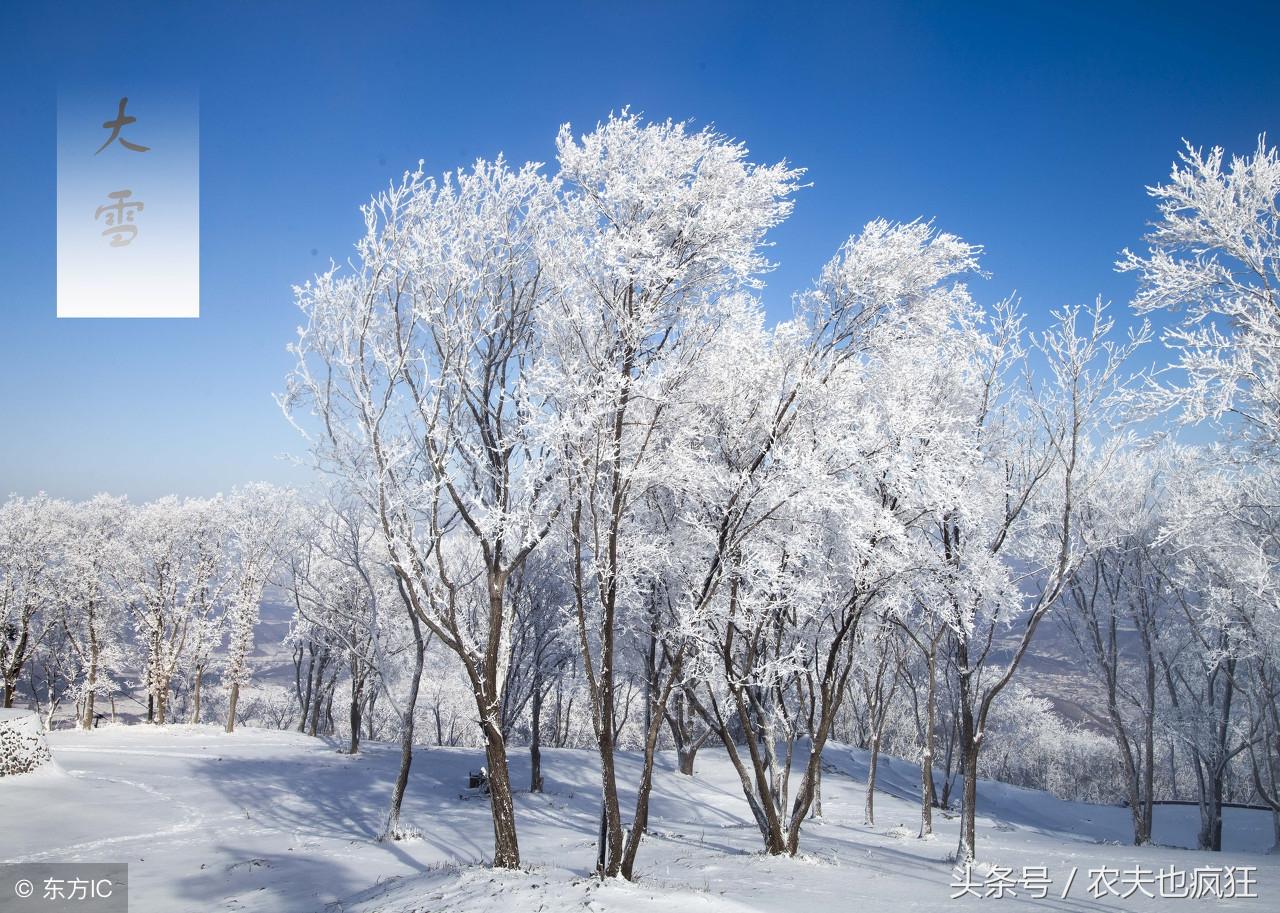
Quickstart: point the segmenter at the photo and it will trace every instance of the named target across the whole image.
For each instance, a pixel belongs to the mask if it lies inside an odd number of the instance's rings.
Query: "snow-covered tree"
[[[1183,558],[1183,573],[1195,566],[1201,576],[1186,576],[1182,586],[1207,588],[1198,597],[1177,587],[1178,599],[1188,598],[1188,629],[1200,643],[1181,690],[1170,683],[1170,700],[1178,700],[1175,716],[1185,722],[1209,709],[1218,723],[1211,747],[1198,738],[1190,743],[1198,783],[1209,784],[1209,797],[1202,787],[1202,844],[1220,845],[1221,822],[1216,808],[1228,757],[1237,748],[1248,752],[1257,796],[1276,810],[1277,846],[1280,842],[1280,796],[1274,788],[1280,766],[1280,712],[1277,708],[1275,678],[1280,652],[1273,638],[1278,560],[1276,478],[1280,463],[1280,347],[1280,152],[1261,136],[1252,154],[1228,157],[1220,146],[1206,151],[1187,142],[1166,183],[1147,188],[1160,212],[1141,252],[1126,251],[1116,267],[1136,274],[1140,285],[1132,306],[1140,313],[1167,312],[1176,316],[1161,334],[1174,359],[1142,392],[1147,404],[1174,411],[1182,423],[1212,422],[1224,445],[1205,452],[1196,462],[1212,484],[1192,485],[1201,501],[1192,513],[1220,543],[1211,551],[1200,547]],[[1231,743],[1233,696],[1247,701],[1251,718],[1248,737]],[[1180,518],[1171,517],[1170,529],[1188,529]]]
[[[161,724],[167,721],[172,688],[178,675],[188,670],[192,677],[193,719],[198,721],[203,677],[222,636],[220,619],[222,572],[226,543],[223,499],[183,499],[167,496],[139,507],[132,515],[126,532],[128,551],[125,563],[131,616],[140,647],[143,678],[148,696],[148,719]]]
[[[716,671],[701,707],[730,752],[769,853],[797,852],[801,827],[817,792],[823,746],[831,735],[854,665],[852,646],[864,618],[902,603],[911,557],[909,530],[937,496],[935,478],[951,460],[944,420],[950,414],[946,375],[929,355],[955,348],[973,315],[973,304],[958,277],[975,267],[974,248],[921,222],[898,226],[877,220],[848,240],[806,297],[797,320],[779,327],[769,340],[718,379],[720,419],[710,422],[707,450],[725,471],[710,512],[714,559],[726,564],[729,583],[707,614],[706,655]],[[787,794],[795,747],[802,736],[808,743],[794,795]],[[749,762],[734,747],[735,729],[746,745]],[[774,749],[778,739],[787,747],[780,757]]]
[[[0,505],[0,674],[3,678],[3,707],[12,708],[17,687],[24,669],[54,619],[51,608],[55,603],[55,593],[51,578],[60,543],[59,517],[61,513],[56,502],[42,494],[31,498],[15,497]]]
[[[383,696],[400,724],[401,757],[383,836],[396,839],[403,834],[400,815],[413,757],[414,721],[423,669],[425,646],[420,628],[403,611],[379,531],[358,503],[321,501],[302,508],[287,561],[287,587],[296,609],[293,627],[298,644],[299,699],[303,717],[316,715],[315,680],[322,677],[323,665],[342,666],[348,679],[349,754],[358,752],[363,725],[372,728],[378,697]],[[302,651],[315,648],[324,658],[309,664],[304,687],[301,672]]]
[[[1125,251],[1116,267],[1137,274],[1140,288],[1132,304],[1139,315],[1165,310],[1180,316],[1161,333],[1164,344],[1173,351],[1173,362],[1145,392],[1157,406],[1179,409],[1182,421],[1221,420],[1230,437],[1273,459],[1280,453],[1280,214],[1280,152],[1260,136],[1253,155],[1227,158],[1221,146],[1206,151],[1187,143],[1167,182],[1147,188],[1158,205],[1159,218],[1148,235],[1146,252]]]
[[[1253,539],[1256,532],[1239,523],[1253,494],[1232,467],[1221,464],[1214,453],[1198,452],[1180,461],[1162,493],[1165,539],[1172,543],[1177,563],[1165,573],[1174,609],[1162,619],[1161,675],[1170,705],[1165,715],[1168,730],[1189,761],[1195,779],[1202,819],[1198,839],[1200,849],[1222,850],[1222,809],[1237,758],[1255,758],[1260,734],[1269,730],[1268,721],[1275,714],[1273,686],[1277,644],[1274,632],[1278,618],[1274,564],[1264,542]],[[1269,794],[1259,775],[1253,783],[1261,799]],[[1269,756],[1276,748],[1268,744],[1262,750]]]
[[[875,825],[874,799],[878,766],[886,724],[901,679],[897,673],[902,648],[898,630],[884,620],[864,631],[860,645],[869,655],[858,663],[861,667],[856,683],[861,691],[862,705],[866,713],[871,744],[864,808],[864,824],[871,827]]]
[[[555,397],[569,492],[566,527],[583,666],[591,700],[602,775],[601,837],[597,865],[601,875],[631,877],[646,819],[653,750],[647,750],[630,834],[624,836],[614,755],[621,640],[663,558],[646,543],[645,504],[656,487],[674,482],[667,474],[675,449],[688,445],[691,417],[681,406],[704,349],[734,313],[734,292],[756,284],[768,265],[762,250],[766,232],[787,217],[799,173],[783,163],[765,167],[748,162],[746,147],[707,128],[696,132],[683,123],[648,123],[624,110],[577,139],[567,125],[560,130],[557,148],[564,193],[560,255],[554,262],[558,289],[550,301]],[[656,743],[666,696],[652,703],[645,745]],[[677,648],[668,668],[666,695],[679,677],[682,653]]]
[[[530,792],[541,792],[543,788],[541,753],[545,703],[551,690],[577,654],[571,623],[572,595],[563,563],[552,564],[544,551],[527,562],[513,579],[512,592],[515,616],[510,639],[510,654],[507,666],[507,686],[503,696],[502,713],[504,736],[509,740],[518,722],[526,719],[531,762]]]
[[[255,483],[236,490],[226,502],[226,520],[229,536],[225,567],[227,603],[225,615],[228,632],[225,681],[229,688],[226,732],[234,732],[240,689],[250,681],[249,658],[253,650],[255,628],[259,620],[263,594],[287,542],[292,507],[290,494],[267,484]]]
[[[1122,770],[1124,794],[1132,816],[1135,844],[1151,843],[1155,777],[1156,739],[1160,689],[1160,655],[1169,648],[1169,616],[1177,607],[1169,591],[1178,547],[1169,541],[1164,501],[1167,481],[1181,455],[1175,451],[1160,448],[1117,455],[1096,486],[1082,497],[1077,521],[1082,540],[1088,544],[1086,556],[1070,582],[1063,599],[1062,621],[1081,651],[1085,674],[1097,685]]]
[[[1055,313],[1057,323],[1034,341],[1048,367],[1042,385],[1029,384],[1014,400],[984,400],[973,429],[980,455],[970,482],[970,509],[963,522],[950,522],[944,541],[953,574],[948,611],[953,612],[948,659],[955,667],[958,684],[959,742],[964,780],[958,860],[964,863],[974,860],[978,764],[988,718],[994,701],[1012,680],[1042,620],[1059,599],[1088,553],[1079,528],[1079,511],[1088,493],[1106,474],[1112,455],[1122,439],[1115,435],[1122,417],[1128,377],[1122,373],[1129,356],[1148,339],[1145,325],[1120,341],[1113,338],[1114,322],[1100,302],[1091,309],[1067,308]],[[992,646],[1005,639],[1012,641],[1007,663],[992,663]]]
[[[126,545],[122,533],[128,528],[130,508],[123,497],[99,495],[87,501],[65,506],[63,513],[66,530],[62,538],[59,559],[54,569],[60,621],[74,668],[71,679],[72,696],[79,709],[78,722],[84,730],[94,727],[97,696],[107,696],[118,687],[126,670],[125,613],[125,581],[121,577]]]
[[[282,405],[310,434],[318,466],[334,476],[376,519],[406,609],[457,657],[472,689],[478,721],[486,741],[495,845],[494,866],[516,867],[520,856],[499,713],[511,615],[506,583],[547,533],[558,506],[552,468],[555,456],[538,442],[547,394],[538,381],[541,310],[549,291],[542,263],[557,205],[552,186],[532,163],[512,171],[501,158],[435,181],[416,171],[365,206],[366,235],[357,246],[360,263],[347,275],[334,268],[296,291],[306,323],[292,348],[298,360]],[[484,599],[470,600],[469,587],[478,581]]]

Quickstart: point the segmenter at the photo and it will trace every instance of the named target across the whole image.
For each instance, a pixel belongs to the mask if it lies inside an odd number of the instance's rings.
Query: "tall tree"
[[[366,234],[357,246],[359,264],[349,276],[332,269],[296,291],[306,323],[292,348],[298,360],[282,405],[304,427],[308,408],[317,420],[310,429],[318,466],[336,477],[376,518],[406,610],[458,658],[471,688],[487,751],[496,867],[518,867],[519,849],[500,714],[511,612],[507,583],[548,532],[557,507],[552,454],[539,443],[547,393],[538,382],[541,309],[547,294],[542,260],[556,203],[552,186],[532,163],[513,171],[500,159],[434,182],[416,171],[365,206]],[[481,602],[467,596],[473,581],[483,588]]]
[[[130,584],[128,594],[132,619],[142,653],[143,674],[151,709],[150,720],[160,725],[167,721],[173,684],[191,658],[196,689],[214,644],[211,626],[214,614],[220,607],[219,592],[225,544],[223,499],[179,499],[169,495],[140,507],[132,516],[126,535],[129,546],[125,565]]]
[[[768,264],[762,251],[766,232],[787,217],[799,173],[785,165],[759,166],[746,161],[747,149],[710,129],[692,132],[683,123],[648,123],[624,110],[577,140],[566,124],[556,142],[565,196],[563,258],[558,260],[557,329],[553,341],[559,382],[555,403],[562,416],[570,501],[566,511],[580,643],[601,764],[601,831],[597,867],[601,875],[630,877],[645,821],[653,752],[648,750],[630,835],[624,838],[615,759],[618,710],[616,700],[622,631],[651,573],[652,553],[640,547],[638,517],[681,433],[676,414],[702,352],[731,312],[724,307],[738,289],[757,284]],[[655,743],[663,712],[650,713],[646,744]],[[677,674],[682,660],[677,648],[669,669]]]
[[[226,619],[229,630],[226,660],[226,680],[229,686],[226,732],[234,732],[240,688],[250,680],[249,658],[254,648],[255,629],[259,619],[263,594],[287,541],[288,525],[291,512],[288,493],[263,483],[255,483],[234,491],[227,504],[227,521],[229,528]]]
[[[21,674],[53,620],[49,611],[55,597],[50,580],[59,545],[58,509],[54,501],[41,494],[31,498],[14,497],[0,505],[0,674],[3,678],[3,707],[12,708]]]
[[[850,239],[824,268],[817,286],[802,298],[799,319],[776,329],[771,338],[720,375],[707,448],[726,473],[709,511],[712,543],[708,566],[725,565],[728,584],[706,617],[718,695],[709,689],[701,709],[726,744],[769,853],[794,853],[818,787],[823,747],[830,736],[854,665],[851,646],[867,613],[901,600],[910,551],[909,530],[934,500],[927,482],[953,459],[941,419],[948,414],[947,382],[931,356],[954,347],[973,316],[974,305],[958,278],[976,267],[976,248],[920,222],[899,226],[876,220]],[[809,740],[795,793],[787,792],[796,739],[802,732]],[[797,725],[795,689],[802,684],[813,693],[804,697],[806,725]],[[750,756],[744,760],[732,742],[738,732]],[[785,731],[787,751],[779,758],[774,741]]]
[[[975,857],[978,763],[991,706],[1012,680],[1045,616],[1058,601],[1088,552],[1079,532],[1078,513],[1088,491],[1104,475],[1121,438],[1110,436],[1122,416],[1128,378],[1122,373],[1125,362],[1148,338],[1145,325],[1125,340],[1112,339],[1113,322],[1100,302],[1091,309],[1068,308],[1056,313],[1057,324],[1034,341],[1047,365],[1047,377],[1039,387],[1028,387],[1020,399],[981,410],[975,431],[981,456],[972,479],[972,511],[965,525],[950,521],[943,540],[960,585],[952,589],[949,661],[954,665],[958,683],[959,739],[963,784],[958,862],[971,863]],[[992,648],[1010,639],[1008,661],[995,665]],[[1101,453],[1094,445],[1102,436]]]
[[[55,569],[60,620],[66,634],[66,643],[75,669],[73,688],[79,708],[78,723],[84,730],[94,727],[97,697],[110,694],[115,685],[115,677],[124,671],[124,582],[119,578],[124,544],[120,533],[128,527],[129,508],[124,498],[99,495],[85,502],[67,506],[65,514],[68,531],[60,550],[61,555]]]

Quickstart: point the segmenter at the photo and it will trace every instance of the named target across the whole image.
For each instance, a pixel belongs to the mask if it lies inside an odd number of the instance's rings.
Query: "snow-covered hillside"
[[[940,817],[937,840],[916,840],[918,810],[910,799],[918,770],[902,761],[881,759],[876,828],[862,826],[864,755],[833,745],[823,786],[825,819],[805,828],[800,859],[767,858],[724,753],[704,751],[692,780],[674,772],[674,757],[661,756],[648,837],[642,849],[637,884],[590,879],[597,822],[596,755],[586,751],[544,751],[545,795],[518,794],[519,837],[527,871],[497,874],[479,865],[491,848],[491,824],[485,803],[458,799],[467,769],[482,763],[477,751],[426,749],[416,756],[405,812],[423,838],[398,845],[376,843],[397,758],[392,746],[370,745],[357,758],[339,754],[328,743],[293,733],[246,729],[229,736],[216,728],[131,726],[51,735],[55,763],[36,773],[0,780],[0,861],[122,861],[130,863],[132,913],[223,911],[381,913],[436,911],[748,911],[1029,909],[1025,896],[953,900],[955,821]],[[1268,815],[1228,809],[1226,853],[1210,854],[1163,846],[1138,849],[1122,845],[1130,824],[1125,809],[1059,801],[1035,792],[987,782],[980,797],[979,856],[987,864],[1046,867],[1058,896],[1072,867],[1080,868],[1067,901],[1050,902],[1062,909],[1147,910],[1161,903],[1137,893],[1126,899],[1089,897],[1087,871],[1091,867],[1256,866],[1256,898],[1221,902],[1228,909],[1270,910],[1280,889],[1280,858],[1263,854],[1272,842]],[[1158,842],[1185,846],[1195,841],[1195,808],[1160,808],[1155,822]],[[528,779],[527,753],[513,755],[515,781]]]

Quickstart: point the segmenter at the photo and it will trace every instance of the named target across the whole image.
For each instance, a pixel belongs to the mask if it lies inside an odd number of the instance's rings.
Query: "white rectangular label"
[[[172,88],[118,87],[62,92],[58,102],[57,231],[57,317],[199,317],[199,156],[198,103],[195,93]]]

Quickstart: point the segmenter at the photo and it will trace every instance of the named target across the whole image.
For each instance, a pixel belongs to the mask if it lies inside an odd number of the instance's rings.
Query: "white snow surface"
[[[676,774],[674,755],[660,756],[650,820],[634,883],[591,878],[598,818],[597,765],[593,751],[544,749],[545,793],[516,795],[523,871],[495,872],[483,866],[493,838],[486,804],[458,799],[468,770],[484,762],[477,750],[433,748],[417,752],[402,820],[423,832],[419,840],[377,843],[399,754],[391,744],[367,745],[355,758],[337,752],[335,744],[294,733],[243,729],[229,736],[216,727],[136,726],[54,733],[49,739],[56,762],[32,773],[0,780],[0,861],[128,862],[131,913],[202,913],[206,911],[369,913],[596,911],[683,913],[815,913],[819,911],[1064,910],[1198,909],[1203,902],[1143,897],[1093,899],[1086,891],[1088,867],[1256,866],[1256,898],[1211,902],[1219,909],[1271,910],[1280,896],[1280,858],[1265,853],[1273,841],[1269,814],[1228,809],[1223,854],[1192,851],[1198,819],[1195,806],[1158,809],[1155,847],[1128,847],[1129,819],[1126,809],[1061,801],[1037,792],[985,781],[980,789],[979,866],[1046,866],[1054,884],[1048,901],[1019,897],[951,899],[957,820],[935,813],[936,839],[918,840],[917,767],[899,760],[881,758],[876,827],[863,826],[865,753],[829,745],[823,786],[824,818],[806,825],[798,859],[762,856],[760,839],[724,752],[703,750],[693,779]],[[528,750],[511,751],[514,783],[528,783]],[[624,754],[620,766],[623,782],[635,782],[640,759]],[[1080,869],[1068,899],[1056,899],[1071,869]]]

